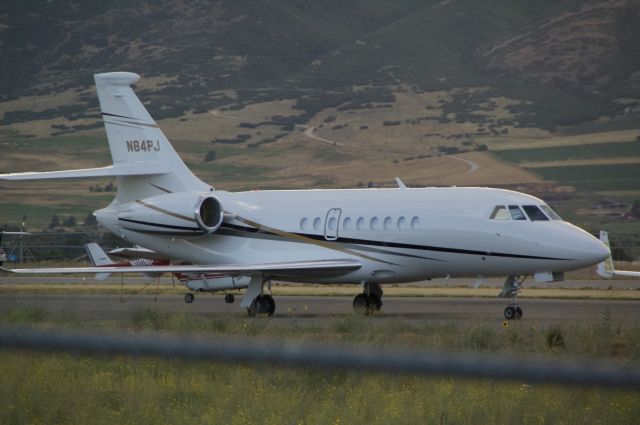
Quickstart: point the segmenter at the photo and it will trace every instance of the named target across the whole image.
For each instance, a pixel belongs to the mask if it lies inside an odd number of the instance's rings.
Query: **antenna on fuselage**
[[[399,189],[404,189],[408,188],[406,186],[399,177],[395,177],[395,180],[397,184]]]

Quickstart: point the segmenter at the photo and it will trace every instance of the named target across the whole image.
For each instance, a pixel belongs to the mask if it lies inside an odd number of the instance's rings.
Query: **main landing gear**
[[[259,314],[267,314],[269,317],[273,315],[275,311],[275,301],[272,296],[268,294],[260,295],[256,296],[247,310],[250,317],[254,317]]]
[[[504,311],[504,317],[508,320],[518,320],[522,318],[523,314],[522,307],[518,306],[517,299],[518,294],[526,278],[527,277],[508,276],[499,297],[507,298],[509,297],[513,299],[511,305],[507,306]]]
[[[249,316],[254,317],[259,314],[265,314],[270,317],[275,313],[275,301],[271,295],[271,280],[268,278],[264,279],[260,274],[252,277],[248,287],[240,304],[240,306],[246,308]],[[263,287],[266,282],[268,286],[268,293],[264,294]]]
[[[356,295],[353,301],[353,307],[355,312],[362,314],[370,314],[375,311],[379,311],[383,305],[382,300],[383,291],[377,283],[364,282],[363,285],[363,293]]]

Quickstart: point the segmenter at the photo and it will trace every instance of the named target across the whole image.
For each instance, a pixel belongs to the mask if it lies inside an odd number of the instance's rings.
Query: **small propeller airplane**
[[[112,260],[97,243],[87,243],[85,247],[90,262],[97,267],[130,267],[170,265],[169,259],[155,252],[142,247],[124,248],[119,248],[109,251],[110,255],[125,258],[125,261],[117,263]],[[245,289],[250,280],[243,276],[230,276],[223,274],[177,273],[172,274],[190,290],[185,296],[185,302],[192,303],[195,298],[193,291],[208,292],[225,291],[225,298],[226,303],[235,303],[235,295],[226,291],[230,289]],[[106,280],[112,273],[96,273],[96,280]],[[152,279],[161,277],[162,273],[142,273]]]
[[[627,271],[615,270],[613,260],[611,255],[603,261],[598,264],[597,271],[598,274],[603,277],[609,279],[616,276],[635,277],[640,277],[640,271]],[[600,231],[600,239],[608,248],[610,245],[608,236],[608,232],[604,231]]]
[[[130,87],[141,77],[128,71],[94,74],[95,82],[113,163],[107,167],[62,171],[1,174],[3,180],[113,177],[117,178],[117,193],[110,205],[94,212],[98,222],[117,236],[172,259],[169,265],[10,269],[10,273],[182,273],[203,278],[210,274],[246,277],[247,289],[240,304],[250,315],[275,313],[275,301],[269,291],[271,279],[297,282],[359,284],[364,290],[353,299],[354,309],[366,312],[380,309],[383,303],[381,284],[411,282],[440,277],[507,276],[502,295],[514,299],[504,310],[505,319],[522,318],[522,309],[517,304],[517,295],[526,275],[533,275],[538,283],[564,280],[564,272],[595,265],[610,255],[609,249],[592,235],[564,221],[542,200],[520,192],[481,187],[407,188],[403,183],[392,189],[285,190],[235,192],[217,190],[202,181],[189,170]],[[221,281],[218,289],[232,289],[233,282]]]

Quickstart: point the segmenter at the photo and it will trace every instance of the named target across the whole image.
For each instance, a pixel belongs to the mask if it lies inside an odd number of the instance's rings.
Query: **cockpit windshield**
[[[511,219],[516,220],[526,220],[526,217],[518,205],[511,205],[509,206],[509,210],[511,217]]]
[[[531,221],[548,221],[549,219],[540,209],[538,206],[534,205],[524,205],[523,208],[525,212]]]
[[[552,208],[545,204],[541,205],[540,206],[540,207],[546,214],[549,217],[553,220],[562,220],[561,218]]]
[[[541,221],[558,220],[562,220],[548,205],[544,204],[540,205],[499,205],[495,206],[490,215],[490,219],[495,220],[510,220],[527,221],[527,219],[531,221]]]

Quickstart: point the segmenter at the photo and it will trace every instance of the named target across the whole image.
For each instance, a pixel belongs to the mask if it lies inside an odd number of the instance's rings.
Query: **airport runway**
[[[193,312],[206,318],[222,315],[244,318],[248,315],[239,306],[240,297],[236,297],[236,304],[225,304],[221,295],[199,294],[193,304],[186,304],[181,295],[162,295],[154,302],[154,295],[143,295],[127,296],[122,303],[119,295],[37,294],[1,294],[0,299],[0,315],[16,308],[34,308],[61,314],[68,312],[75,316],[97,321],[108,320],[120,321],[129,319],[133,311],[143,308],[158,308],[170,312]],[[503,309],[508,303],[505,299],[468,298],[383,297],[384,305],[382,311],[373,315],[373,320],[393,319],[414,322],[444,322],[448,321],[473,323],[486,322],[503,323]],[[607,315],[613,325],[624,327],[640,325],[640,301],[606,300],[522,299],[520,304],[524,311],[522,322],[540,326],[555,324],[575,324],[600,323]],[[276,314],[270,319],[258,317],[252,320],[290,321],[295,319],[302,323],[311,323],[335,319],[352,314],[352,297],[316,296],[276,296]]]

